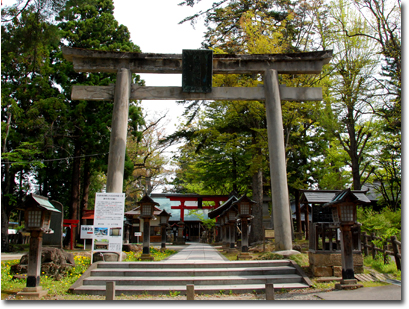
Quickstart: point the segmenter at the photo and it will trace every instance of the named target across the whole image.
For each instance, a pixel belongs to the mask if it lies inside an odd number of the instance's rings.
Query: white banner
[[[94,223],[93,251],[105,251],[122,252],[123,228],[125,197],[125,193],[96,193]]]

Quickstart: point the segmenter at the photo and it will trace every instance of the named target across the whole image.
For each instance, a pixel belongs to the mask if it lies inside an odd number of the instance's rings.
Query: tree
[[[71,64],[63,59],[60,47],[64,44],[76,47],[121,51],[140,51],[138,47],[131,42],[128,29],[116,21],[113,16],[113,4],[111,0],[59,1],[52,0],[36,1],[32,0],[28,6],[2,9],[3,16],[14,16],[10,21],[2,20],[2,155],[5,166],[2,172],[2,248],[7,242],[7,220],[14,207],[19,204],[25,190],[35,190],[40,194],[59,201],[66,205],[70,205],[70,210],[64,209],[65,215],[76,220],[82,210],[87,208],[90,193],[101,185],[101,173],[105,172],[107,164],[112,106],[112,102],[70,101],[72,84],[105,85],[115,82],[116,75],[110,74],[89,74],[75,73]],[[134,102],[130,108],[130,117],[129,128],[134,137],[138,135],[139,126],[144,122],[139,110]],[[63,11],[56,10],[52,5],[58,3],[65,4]],[[137,76],[133,76],[134,83],[143,84]],[[51,19],[58,13],[57,24]]]
[[[112,102],[80,101],[70,101],[70,138],[74,153],[74,159],[72,172],[70,214],[71,219],[78,219],[86,208],[92,170],[106,169],[107,152],[109,148],[110,127],[113,106]],[[83,1],[69,0],[57,19],[58,25],[61,30],[64,44],[73,47],[115,51],[140,52],[140,48],[130,41],[130,33],[126,27],[118,24],[113,15],[114,6],[112,0],[87,0]],[[63,74],[58,75],[58,80],[68,97],[73,84],[88,85],[107,85],[115,82],[116,74],[100,73],[96,74],[80,73],[74,72],[71,63],[64,62],[60,53],[61,60],[58,66]],[[131,105],[129,115],[134,118],[130,125],[137,130],[137,125],[143,122],[136,107]],[[81,157],[84,157],[82,204],[80,210],[81,198]],[[105,155],[103,161],[90,159],[91,152]],[[139,76],[133,75],[133,83],[139,83]]]
[[[53,138],[64,129],[66,103],[64,97],[60,95],[58,90],[52,80],[53,69],[52,62],[52,52],[58,45],[59,39],[56,27],[46,22],[47,17],[36,6],[30,6],[10,22],[2,22],[2,73],[2,145],[2,196],[2,250],[7,250],[7,237],[8,219],[17,206],[21,204],[26,191],[32,184],[30,180],[38,168],[44,167],[44,159],[50,158],[50,153],[54,152]],[[4,9],[1,11],[10,13],[13,9]],[[18,179],[19,183],[14,182]]]
[[[352,185],[355,190],[360,190],[374,169],[369,158],[372,143],[376,137],[376,133],[373,129],[373,121],[371,105],[372,95],[377,90],[373,85],[371,76],[376,69],[377,62],[373,55],[373,46],[368,38],[356,36],[351,38],[341,31],[332,33],[333,42],[336,48],[334,56],[333,73],[332,77],[334,80],[330,88],[331,96],[331,111],[335,116],[329,115],[321,118],[324,126],[337,140],[340,146],[348,155],[347,165],[350,167],[352,176]],[[348,26],[351,31],[359,31],[366,26],[362,20],[341,0],[334,3],[332,12],[335,22],[333,26],[341,28],[348,22]]]
[[[31,8],[35,7],[37,11],[48,18],[50,18],[61,10],[65,4],[67,0],[17,0],[15,4],[3,11],[2,12],[2,19],[1,19],[3,23],[9,22],[18,17],[22,14],[26,12],[31,10]]]
[[[384,135],[380,136],[377,149],[372,153],[371,158],[375,167],[374,172],[371,178],[371,183],[376,192],[380,193],[382,197],[379,203],[392,209],[395,211],[401,207],[401,199],[402,189],[401,185],[402,179],[401,170],[402,166],[401,157],[401,141],[396,135],[390,132],[384,132]],[[383,124],[378,125],[381,127]]]
[[[165,124],[160,123],[167,114],[155,117],[155,119],[148,119],[144,124],[140,126],[141,134],[140,138],[134,138],[130,133],[127,142],[127,151],[131,164],[131,174],[125,185],[125,190],[127,198],[127,207],[135,207],[134,202],[138,200],[145,194],[149,195],[156,189],[166,183],[166,176],[170,173],[166,167],[169,160],[164,154],[169,146],[167,143],[159,143],[165,137]],[[147,115],[142,118],[147,119]]]
[[[385,119],[388,131],[400,132],[401,128],[401,0],[385,1],[387,0],[354,0],[353,2],[365,20],[368,26],[366,31],[350,31],[344,26],[344,30],[348,36],[352,37],[357,36],[364,36],[376,42],[380,49],[379,53],[383,56],[382,76],[385,78],[376,78],[377,82],[381,85],[384,91],[379,97],[383,102],[382,106],[375,109],[378,115]]]

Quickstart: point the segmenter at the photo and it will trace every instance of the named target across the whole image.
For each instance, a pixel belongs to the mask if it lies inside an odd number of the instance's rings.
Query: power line
[[[48,162],[57,161],[68,160],[72,159],[89,157],[96,156],[105,155],[110,153],[108,152],[106,153],[102,153],[86,155],[79,156],[65,157],[66,158],[52,159],[36,160],[30,161],[12,162],[1,162],[1,164],[24,164],[33,163]],[[2,159],[3,161],[3,158]]]

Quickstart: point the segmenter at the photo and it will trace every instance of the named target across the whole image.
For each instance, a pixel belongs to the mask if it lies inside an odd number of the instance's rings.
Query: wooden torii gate
[[[73,63],[75,72],[108,72],[117,74],[116,84],[111,86],[73,86],[71,100],[91,100],[114,101],[109,157],[108,161],[107,192],[113,192],[122,193],[124,164],[126,144],[129,100],[252,100],[265,101],[270,162],[270,168],[275,239],[276,250],[292,250],[291,223],[286,168],[283,128],[281,106],[281,100],[300,101],[322,101],[322,88],[292,88],[279,85],[278,74],[320,74],[323,65],[329,62],[332,56],[332,51],[325,51],[302,53],[251,55],[219,54],[212,56],[212,74],[264,74],[264,87],[245,88],[239,87],[228,87],[212,88],[210,92],[203,93],[191,92],[183,92],[182,87],[143,87],[131,84],[131,73],[183,73],[182,54],[156,54],[102,51],[62,47],[64,58]]]

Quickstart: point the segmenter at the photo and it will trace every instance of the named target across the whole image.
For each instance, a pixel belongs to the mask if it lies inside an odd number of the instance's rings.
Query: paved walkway
[[[4,260],[18,260],[16,259],[20,260],[21,258],[25,253],[1,253],[1,258],[2,262]]]
[[[184,261],[199,262],[197,261],[204,262],[208,262],[227,261],[229,260],[219,253],[213,246],[203,243],[188,243],[188,247],[185,247],[176,254],[173,255],[166,259],[166,262],[179,262]],[[172,249],[172,245],[167,248]]]
[[[401,292],[401,286],[395,285],[391,285],[375,287],[368,287],[360,288],[353,290],[336,290],[328,292],[316,293],[315,295],[324,300],[339,301],[354,301],[358,300],[367,301],[375,301],[380,300],[389,301],[402,301]]]

